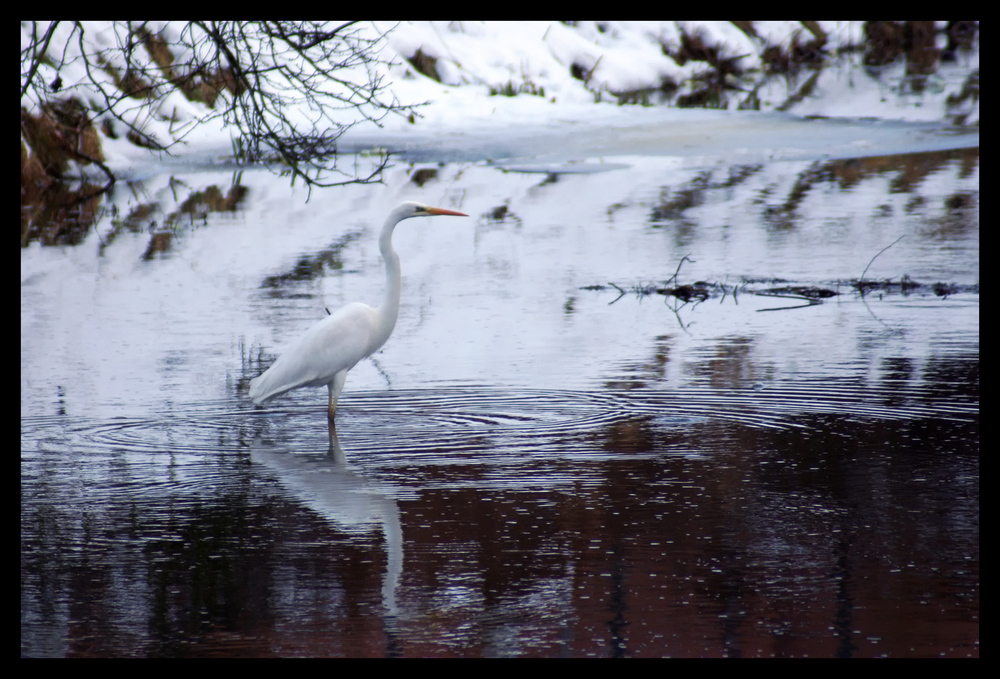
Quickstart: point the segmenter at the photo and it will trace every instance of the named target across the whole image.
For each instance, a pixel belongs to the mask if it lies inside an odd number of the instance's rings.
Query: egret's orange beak
[[[428,207],[426,210],[428,214],[435,215],[440,215],[463,216],[468,216],[467,214],[447,209],[434,207]]]

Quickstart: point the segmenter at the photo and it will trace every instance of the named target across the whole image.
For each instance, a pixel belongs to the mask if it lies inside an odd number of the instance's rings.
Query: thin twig
[[[864,281],[865,274],[872,264],[877,257],[897,243],[906,236],[905,235],[901,236],[880,251],[871,259],[863,272],[861,277],[859,283]]]
[[[620,294],[616,299],[609,303],[609,305],[613,304],[619,300],[623,295],[624,297],[625,292],[624,290],[615,284],[611,282],[609,282],[609,284],[616,288],[618,291],[619,289]]]
[[[687,261],[691,263],[697,263],[689,258],[691,253],[689,253],[680,259],[675,274],[667,281],[673,280],[676,285],[678,278],[679,272],[684,261]]]

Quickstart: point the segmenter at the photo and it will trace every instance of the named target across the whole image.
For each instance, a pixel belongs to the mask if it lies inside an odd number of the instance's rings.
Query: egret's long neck
[[[386,273],[386,286],[382,302],[377,309],[380,325],[378,335],[378,345],[384,343],[392,331],[397,320],[400,300],[401,272],[399,258],[392,246],[392,235],[397,222],[395,215],[390,215],[380,234],[379,243],[380,252],[383,259]]]

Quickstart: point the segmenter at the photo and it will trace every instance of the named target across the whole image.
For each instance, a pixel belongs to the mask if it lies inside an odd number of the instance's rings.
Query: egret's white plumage
[[[304,387],[329,386],[328,413],[332,424],[334,418],[337,401],[345,382],[348,371],[364,358],[375,352],[386,342],[395,326],[399,310],[401,275],[399,258],[392,246],[392,237],[395,226],[401,221],[410,217],[442,215],[467,216],[463,213],[405,201],[391,212],[382,229],[378,244],[386,268],[386,288],[382,302],[376,309],[359,302],[350,303],[314,325],[264,373],[250,382],[250,398],[259,406],[292,390]]]

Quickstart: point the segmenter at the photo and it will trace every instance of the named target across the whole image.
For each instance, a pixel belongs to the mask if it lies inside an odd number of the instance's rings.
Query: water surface
[[[116,189],[101,220],[76,243],[26,246],[21,254],[21,655],[646,656],[979,656],[979,283],[978,148],[833,159],[622,154],[541,161],[542,174],[485,162],[398,164],[384,184],[304,195],[266,172],[203,172],[158,176]],[[468,212],[471,219],[410,220],[395,232],[405,278],[400,320],[385,349],[350,372],[334,439],[326,428],[324,391],[301,391],[260,410],[246,396],[246,385],[310,325],[346,301],[378,301],[383,277],[374,237],[392,205],[410,199]],[[832,291],[818,302],[756,293],[793,284]],[[229,211],[189,197],[231,192],[236,183],[245,196]],[[701,281],[711,295],[687,301],[655,291]],[[852,284],[863,273],[887,284],[862,296]],[[606,166],[602,172],[563,172],[568,165]]]

